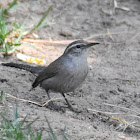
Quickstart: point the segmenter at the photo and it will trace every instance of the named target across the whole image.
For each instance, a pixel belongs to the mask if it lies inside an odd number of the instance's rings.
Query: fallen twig
[[[138,116],[140,113],[140,112],[138,112],[134,110],[124,107],[122,107],[115,105],[107,103],[101,103],[105,105],[114,107],[123,109],[128,110],[137,114]]]
[[[134,117],[140,119],[140,116],[135,115],[131,114],[121,113],[107,112],[97,110],[89,109],[90,108],[86,109],[93,112],[100,113],[110,115],[129,115],[129,117]]]
[[[25,38],[21,40],[24,42],[37,43],[46,43],[61,44],[68,44],[76,40],[77,40],[79,39],[71,40],[66,40],[56,41],[48,40],[34,39]],[[108,35],[106,36],[108,36],[120,34],[127,34],[125,33],[130,34],[134,34],[130,32],[119,32],[117,33],[112,33],[98,34],[90,36],[91,37],[83,38],[83,39],[88,41],[89,40],[95,37],[104,36]],[[109,42],[104,42],[102,43],[111,44],[109,43],[114,44],[114,43]],[[115,43],[116,44],[123,44],[121,43]]]
[[[131,32],[119,32],[115,33],[111,33],[99,34],[92,35],[89,37],[83,39],[87,40],[91,39],[95,37],[103,36],[107,35],[107,36],[121,34],[134,34]]]
[[[14,96],[7,93],[5,93],[7,96],[8,97],[18,100],[25,102],[31,103],[42,107],[46,105],[51,101],[58,100],[62,98],[53,98],[50,100],[49,100],[46,102],[42,104],[41,104],[37,102],[32,101],[24,99],[18,98]]]
[[[66,40],[58,41],[45,40],[41,40],[37,39],[39,40],[35,39],[30,39],[26,38],[26,39],[21,40],[25,42],[36,43],[47,43],[60,44],[68,44],[73,41],[75,40],[71,40],[65,41]]]

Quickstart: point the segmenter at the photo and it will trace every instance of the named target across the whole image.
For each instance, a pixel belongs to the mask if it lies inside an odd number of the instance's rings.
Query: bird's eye
[[[78,48],[80,48],[80,45],[75,46]]]

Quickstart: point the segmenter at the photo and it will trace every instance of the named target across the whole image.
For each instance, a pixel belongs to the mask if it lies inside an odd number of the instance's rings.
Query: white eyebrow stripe
[[[78,42],[80,43],[73,44],[73,45],[68,47],[65,51],[66,52],[70,49],[78,45],[84,44],[82,43]]]
[[[77,44],[73,44],[70,48],[72,48],[78,45],[84,44],[82,43],[75,43]]]

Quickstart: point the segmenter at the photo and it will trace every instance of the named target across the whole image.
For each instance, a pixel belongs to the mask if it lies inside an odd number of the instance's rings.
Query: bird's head
[[[64,55],[70,55],[75,56],[86,55],[87,53],[87,51],[91,46],[99,44],[99,43],[92,42],[88,42],[83,40],[77,40],[79,41],[75,41],[68,45],[64,52]]]

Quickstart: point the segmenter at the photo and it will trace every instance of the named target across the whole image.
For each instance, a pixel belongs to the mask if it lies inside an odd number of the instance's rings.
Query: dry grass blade
[[[95,110],[88,108],[87,110],[97,113],[100,113],[110,115],[127,115],[124,113],[119,113],[107,112],[96,110]]]
[[[123,119],[122,118],[112,117],[108,117],[113,120],[117,120],[127,125],[129,125],[129,123]]]
[[[22,39],[23,42],[36,43],[45,43],[60,44],[68,44],[74,41],[78,40],[79,39],[73,40],[65,40],[57,41],[47,40],[33,39],[26,38]],[[127,34],[125,33],[130,34],[134,34],[130,32],[119,32],[117,33],[110,33],[100,34],[89,36],[91,37],[83,38],[83,39],[88,41],[93,38],[101,36],[106,36],[107,35],[108,36],[120,34]],[[108,44],[122,44],[126,42],[119,43],[105,42],[101,42],[99,43]]]
[[[138,116],[140,113],[140,112],[138,112],[134,110],[124,107],[122,107],[115,105],[107,103],[101,103],[105,105],[114,107],[119,108],[133,112],[137,114]]]
[[[117,126],[116,130],[119,129],[123,129],[123,133],[127,128],[131,128],[132,130],[132,128],[136,130],[136,128],[139,132],[139,127],[134,124],[136,123],[132,122],[130,122],[132,123],[128,122],[122,118],[112,117],[110,117],[110,119],[119,121],[120,123],[118,127]]]
[[[46,102],[42,104],[40,103],[28,100],[19,98],[16,97],[7,93],[4,94],[8,95],[6,96],[12,98],[16,100],[23,101],[21,102],[26,102],[30,103],[43,107],[49,103],[51,101],[58,100],[62,98],[53,98],[50,100],[49,100]]]
[[[109,115],[108,117],[110,118],[108,119],[116,120],[120,122],[119,126],[115,129],[122,129],[123,131],[123,132],[128,128],[130,128],[135,131],[138,132],[140,131],[140,126],[136,124],[138,123],[134,122],[128,122],[124,119],[120,117],[116,117],[110,116],[111,115],[124,115],[125,117],[129,116],[130,117],[134,117],[140,119],[140,116],[133,115],[124,113],[117,113],[107,112],[95,110],[90,109],[86,109],[93,112],[94,113],[101,113],[101,114],[106,116],[107,115]]]
[[[76,41],[75,40],[71,40],[65,41],[66,40],[59,41],[55,41],[45,40],[41,40],[37,39],[39,40],[35,39],[26,39],[28,38],[24,39],[21,41],[32,43],[47,43],[60,44],[68,44],[72,42],[72,41]]]
[[[45,43],[58,44],[62,44],[62,45],[71,43],[72,42],[77,40],[70,40],[64,41],[66,40],[59,41],[55,41],[45,40],[41,40],[37,39],[39,40],[35,39],[24,39],[21,41],[25,42],[34,43]],[[101,44],[124,44],[122,43],[118,43],[104,42],[98,42]],[[93,41],[92,40],[92,42],[93,42]]]
[[[135,115],[131,114],[121,113],[116,112],[118,113],[110,112],[106,112],[98,110],[94,110],[89,108],[87,110],[91,111],[95,113],[100,113],[108,115],[127,115],[125,116],[129,115],[129,117],[134,117],[140,119],[140,116]]]
[[[115,35],[122,34],[133,34],[133,32],[119,32],[115,33],[111,33],[99,34],[92,35],[89,37],[83,39],[88,40],[96,37],[105,36]]]

